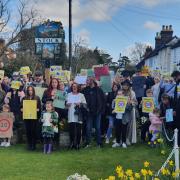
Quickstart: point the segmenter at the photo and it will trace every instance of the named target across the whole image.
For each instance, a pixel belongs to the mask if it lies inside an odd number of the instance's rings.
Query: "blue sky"
[[[149,43],[154,46],[154,40],[156,32],[161,30],[162,25],[173,25],[174,35],[180,36],[180,0],[73,0],[73,33],[76,37],[78,35],[86,40],[89,47],[93,48],[97,47],[112,55],[115,62],[118,58],[120,53],[123,55],[127,55],[130,49],[135,42]],[[61,20],[65,27],[66,35],[66,42],[68,42],[68,0],[55,0],[51,1],[47,0],[31,0],[30,3],[33,4],[36,9],[38,9],[38,13],[45,19],[49,18],[53,20]]]

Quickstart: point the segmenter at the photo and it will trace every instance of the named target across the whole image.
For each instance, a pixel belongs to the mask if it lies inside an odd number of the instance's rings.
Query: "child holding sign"
[[[4,104],[3,107],[3,121],[8,122],[9,126],[9,128],[7,127],[7,123],[4,124],[5,129],[6,127],[6,132],[4,129],[3,133],[4,139],[3,137],[3,142],[1,142],[1,147],[9,147],[10,145],[11,138],[13,135],[12,127],[13,127],[14,116],[12,112],[10,112],[10,106],[6,104]],[[1,127],[3,126],[2,124],[2,120],[1,123]],[[5,118],[6,116],[7,118],[7,119]],[[10,131],[10,135],[9,133]]]
[[[58,128],[57,126],[58,122],[58,114],[54,109],[52,101],[47,101],[46,104],[46,109],[42,114],[41,121],[43,122],[42,129],[42,134],[44,141],[44,154],[50,154],[52,151],[52,143],[54,136],[55,131],[57,134]]]
[[[121,145],[120,146],[120,141],[122,141],[122,145],[123,149],[124,148],[128,147],[126,145],[126,139],[127,127],[127,123],[123,121],[123,115],[125,111],[125,109],[127,105],[127,100],[126,102],[120,101],[118,101],[118,98],[125,96],[124,95],[122,91],[118,91],[116,98],[113,102],[113,105],[115,102],[115,108],[112,113],[116,113],[115,122],[115,133],[116,141],[112,146],[113,148],[118,147],[122,146]],[[124,108],[124,112],[120,110],[121,109],[116,106],[120,106],[123,110]]]
[[[158,139],[159,135],[160,131],[161,133],[162,127],[161,128],[162,124],[162,120],[160,118],[160,110],[156,108],[152,111],[154,112],[149,114],[149,119],[151,123],[150,127],[149,128],[149,132],[150,132],[152,136],[151,141],[151,145],[154,146],[154,142]]]

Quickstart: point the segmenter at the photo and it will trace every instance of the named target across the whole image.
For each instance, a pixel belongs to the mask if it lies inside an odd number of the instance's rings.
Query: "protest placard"
[[[125,110],[127,103],[128,97],[120,96],[116,98],[115,101],[115,112],[118,113],[124,113],[125,111]]]
[[[81,85],[86,84],[87,78],[87,76],[83,76],[79,75],[80,76],[76,76],[74,81],[78,84],[83,84]]]
[[[66,97],[66,93],[62,91],[58,90],[57,89],[55,96],[55,97],[53,101],[53,106],[58,108],[65,109],[65,103]]]
[[[58,72],[62,70],[62,66],[50,66],[50,75],[57,75],[57,71]]]
[[[81,69],[80,74],[82,76],[87,76],[87,69]]]
[[[20,75],[26,75],[30,73],[31,72],[29,66],[23,66],[25,67],[21,67],[20,70]]]
[[[87,76],[90,77],[94,77],[94,70],[92,69],[87,69]]]
[[[11,88],[13,89],[17,89],[17,91],[20,87],[21,86],[21,82],[19,81],[12,81],[11,84]]]
[[[109,67],[106,65],[102,67],[95,67],[94,69],[94,73],[97,80],[100,80],[100,76],[104,76],[109,75]]]
[[[0,113],[0,138],[11,138],[12,136],[13,120],[13,118],[12,113],[8,113],[2,112],[4,113]]]
[[[0,70],[0,80],[3,80],[4,76],[4,70]]]
[[[173,120],[173,109],[166,109],[166,115],[165,113],[166,122],[172,122]]]
[[[44,92],[47,88],[38,87],[34,87],[35,91],[35,93],[38,97],[39,96],[40,99],[42,100],[42,99]]]
[[[37,101],[35,100],[23,100],[23,119],[37,119]]]
[[[153,112],[155,105],[154,106],[154,101],[153,97],[143,97],[142,100],[142,112],[147,113]]]
[[[109,76],[101,76],[100,79],[100,85],[104,93],[107,93],[112,91],[111,84],[112,84],[111,77]]]

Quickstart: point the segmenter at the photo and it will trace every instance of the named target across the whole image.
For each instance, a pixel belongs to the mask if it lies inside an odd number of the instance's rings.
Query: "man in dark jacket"
[[[94,124],[96,131],[97,141],[97,145],[101,147],[102,143],[101,138],[101,115],[104,113],[105,109],[105,99],[103,91],[97,86],[97,84],[93,78],[90,78],[89,81],[89,87],[86,88],[84,92],[85,98],[86,98],[87,106],[88,116],[86,120],[86,147],[88,147],[90,143],[91,139],[91,135],[92,129],[93,124]]]

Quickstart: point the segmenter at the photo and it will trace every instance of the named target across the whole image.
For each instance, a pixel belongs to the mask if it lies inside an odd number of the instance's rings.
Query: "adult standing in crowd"
[[[23,101],[26,100],[33,100],[37,101],[37,119],[24,119],[26,131],[27,141],[29,151],[30,150],[35,150],[36,148],[37,135],[38,123],[38,119],[40,118],[41,114],[41,102],[39,97],[35,95],[35,90],[33,86],[28,86],[27,88],[26,95],[23,99],[22,102],[21,107],[23,107]],[[23,113],[23,108],[22,111]]]
[[[155,84],[153,85],[151,89],[153,94],[153,96],[155,100],[155,102],[159,104],[158,101],[160,90],[160,81],[159,77],[155,77],[154,80]]]
[[[79,84],[73,83],[71,87],[71,93],[68,93],[67,98],[68,115],[68,119],[70,138],[70,148],[73,149],[73,148],[78,149],[80,148],[81,135],[82,127],[82,108],[85,108],[86,104],[86,102],[85,98],[83,94],[79,92],[79,88],[78,85]]]
[[[10,89],[11,87],[10,86],[10,78],[9,80],[8,76],[4,76],[3,80],[1,86],[2,84],[2,88],[6,94]]]
[[[109,122],[107,131],[106,136],[106,142],[108,145],[111,135],[112,137],[112,131],[114,124],[115,116],[116,115],[112,113],[113,109],[112,107],[112,103],[116,96],[118,91],[120,88],[120,86],[118,84],[114,83],[113,83],[112,87],[112,91],[109,93],[108,94],[106,104],[106,111],[108,116]]]
[[[36,71],[34,75],[35,75],[34,80],[31,85],[35,87],[40,87],[47,88],[48,87],[46,83],[44,82],[43,77],[43,73],[40,71]]]
[[[96,130],[97,144],[100,148],[102,146],[101,133],[101,115],[104,113],[105,109],[105,99],[103,91],[98,87],[96,81],[93,79],[95,78],[90,78],[89,81],[89,87],[86,91],[85,96],[87,104],[88,116],[88,117],[86,120],[86,147],[89,147],[91,140],[91,136],[93,124],[94,124]]]
[[[175,108],[176,113],[175,120],[175,128],[179,129],[178,130],[178,146],[180,146],[180,72],[178,71],[174,71],[172,74],[172,76],[174,79],[176,83],[175,88],[174,94]]]
[[[122,87],[123,95],[128,97],[128,105],[125,112],[123,116],[123,121],[127,123],[127,142],[126,140],[127,145],[130,145],[132,143],[136,143],[137,141],[136,124],[135,105],[136,107],[137,103],[135,92],[131,89],[131,82],[129,80],[126,80],[122,83]]]

